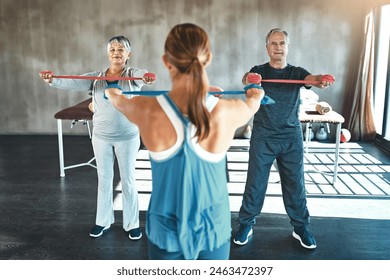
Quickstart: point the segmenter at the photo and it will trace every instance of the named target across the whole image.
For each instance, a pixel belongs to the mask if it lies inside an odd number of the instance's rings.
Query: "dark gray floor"
[[[146,238],[136,241],[129,240],[121,227],[121,213],[116,213],[117,220],[110,231],[99,239],[91,239],[87,233],[94,224],[96,204],[96,170],[90,167],[84,167],[68,170],[65,178],[59,177],[57,136],[0,136],[0,260],[53,260],[84,259],[120,260],[133,259],[140,260],[147,259]],[[241,247],[231,244],[231,259],[238,260],[247,259],[270,260],[390,260],[390,220],[335,218],[312,217],[311,229],[317,240],[319,247],[315,250],[307,250],[301,247],[297,241],[291,237],[291,228],[287,215],[263,214],[254,228],[254,234],[246,246]],[[92,151],[88,137],[65,137],[65,150],[72,153],[75,163],[87,160]],[[373,146],[368,144],[369,152],[389,163],[389,157]],[[144,228],[145,212],[140,212],[141,227]],[[232,224],[236,225],[237,213],[232,212]]]

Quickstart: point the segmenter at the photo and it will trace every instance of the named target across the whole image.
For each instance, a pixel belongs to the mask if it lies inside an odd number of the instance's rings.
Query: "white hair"
[[[269,38],[272,34],[277,33],[283,33],[285,35],[286,39],[286,43],[289,44],[289,36],[287,32],[280,28],[273,28],[275,29],[271,29],[266,36],[265,39],[266,44],[270,43],[269,42]]]
[[[116,36],[112,38],[111,38],[108,43],[107,48],[108,53],[110,48],[113,42],[114,43],[118,43],[122,45],[123,45],[126,50],[126,51],[131,52],[131,46],[130,42],[126,37],[122,36]]]

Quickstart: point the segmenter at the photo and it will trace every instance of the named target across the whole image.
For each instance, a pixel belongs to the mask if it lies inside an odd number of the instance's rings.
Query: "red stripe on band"
[[[94,80],[134,80],[141,80],[144,78],[138,77],[109,77],[101,76],[103,77],[91,76],[81,76],[63,75],[54,75],[51,77],[55,78],[70,79],[75,79]]]
[[[319,81],[301,80],[298,80],[274,79],[263,79],[265,80],[261,80],[261,84],[262,82],[271,83],[282,83],[299,84],[307,84],[316,85],[322,83]]]

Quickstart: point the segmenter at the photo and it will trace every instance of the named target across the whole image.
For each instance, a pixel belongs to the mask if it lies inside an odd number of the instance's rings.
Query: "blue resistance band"
[[[248,89],[255,88],[260,89],[264,90],[263,89],[260,85],[256,84],[248,84],[248,85],[244,87],[244,89],[245,93]]]
[[[129,94],[144,96],[157,96],[162,94],[166,94],[170,91],[164,90],[158,90],[156,91],[131,91],[123,92],[121,93],[126,95]],[[229,91],[213,92],[209,92],[209,94],[216,95],[214,94],[229,95],[234,95],[245,94],[246,91],[251,88],[257,88],[262,89],[262,87],[256,84],[248,84],[244,89],[244,91]],[[275,101],[271,98],[269,96],[265,95],[261,101],[262,106],[263,105],[270,105],[275,104]],[[121,90],[121,87],[117,84],[110,84],[105,88],[116,88]],[[106,95],[105,94],[103,98],[108,99]]]

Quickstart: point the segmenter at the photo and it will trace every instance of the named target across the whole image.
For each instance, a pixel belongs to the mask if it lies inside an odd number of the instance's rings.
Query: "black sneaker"
[[[97,238],[103,235],[103,233],[109,230],[110,229],[110,225],[106,226],[107,227],[103,227],[101,226],[95,225],[91,230],[89,235],[91,236],[89,237]]]
[[[129,238],[132,240],[137,240],[141,239],[142,235],[142,231],[141,233],[140,228],[137,228],[133,229],[128,232],[129,234]]]
[[[311,249],[315,249],[317,246],[315,238],[313,236],[308,230],[306,226],[300,226],[298,227],[294,227],[294,230],[292,234],[293,237],[300,241],[300,243],[304,248]]]
[[[238,245],[243,245],[247,244],[248,240],[249,237],[253,234],[253,230],[251,225],[246,225],[240,224],[239,230],[237,232],[233,240],[234,243]]]

